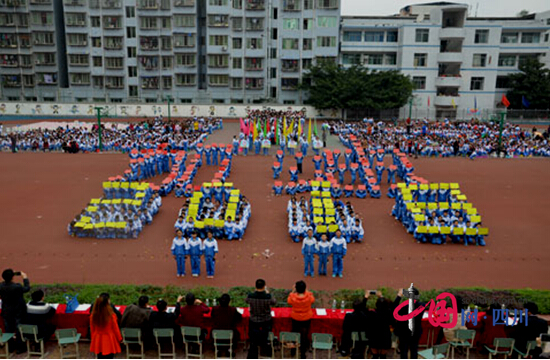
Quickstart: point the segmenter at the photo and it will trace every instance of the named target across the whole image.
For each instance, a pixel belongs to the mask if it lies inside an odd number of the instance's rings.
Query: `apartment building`
[[[490,18],[468,17],[468,5],[462,4],[439,2],[407,6],[396,15],[380,17],[342,17],[340,61],[345,66],[359,64],[374,70],[397,70],[411,77],[416,87],[412,104],[402,109],[402,116],[408,115],[409,107],[415,117],[442,118],[471,118],[478,115],[482,109],[502,108],[501,99],[508,89],[508,75],[517,72],[519,64],[531,57],[537,57],[548,66],[550,62],[550,11],[517,18]]]
[[[13,5],[0,8],[0,30],[13,35],[1,39],[0,45],[3,51],[1,98],[7,100],[73,101],[80,102],[162,102],[169,98],[175,103],[253,103],[267,100],[287,104],[303,103],[303,93],[297,89],[304,71],[319,58],[338,60],[340,0],[76,0],[0,0]],[[31,31],[38,33],[29,46],[15,38],[29,36]],[[20,1],[33,1],[41,3],[22,7]]]

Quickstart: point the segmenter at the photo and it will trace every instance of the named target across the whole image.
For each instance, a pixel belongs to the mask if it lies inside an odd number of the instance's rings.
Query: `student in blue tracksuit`
[[[203,253],[203,244],[200,238],[197,237],[197,232],[192,230],[191,237],[188,241],[188,247],[189,249],[188,253],[190,257],[191,262],[192,276],[197,278],[200,274],[201,261],[201,257]]]
[[[238,155],[239,142],[236,136],[234,136],[232,140],[232,151],[233,155]]]
[[[344,184],[344,177],[346,169],[346,168],[344,164],[340,164],[338,168],[339,182],[340,184]]]
[[[327,276],[327,267],[328,257],[330,253],[330,244],[327,240],[327,235],[322,233],[321,240],[317,243],[318,265],[318,272],[319,276]]]
[[[213,278],[215,270],[215,257],[218,252],[218,245],[217,241],[213,237],[212,232],[208,232],[207,237],[204,241],[203,246],[206,266],[207,278]]]
[[[177,267],[177,277],[185,276],[185,258],[188,252],[189,248],[187,240],[183,236],[182,230],[176,230],[176,236],[173,241],[171,248],[171,252],[174,257],[176,261]]]
[[[375,169],[377,177],[376,185],[380,185],[380,184],[382,180],[382,176],[385,169],[384,164],[381,162],[377,162]]]
[[[295,218],[293,218],[292,223],[289,227],[289,234],[291,237],[292,241],[296,243],[300,242],[301,227],[298,223],[297,219]]]
[[[212,159],[212,165],[218,166],[219,164],[219,149],[217,145],[213,143],[212,148],[212,155],[211,153]]]
[[[322,160],[320,156],[314,156],[312,160],[313,161],[315,170],[319,171],[321,168],[321,162]]]
[[[304,157],[304,156],[302,152],[297,152],[295,156],[296,161],[297,165],[298,172],[301,174],[303,172],[302,169],[302,165]],[[296,180],[292,180],[290,181],[294,181]]]
[[[284,153],[280,150],[279,149],[276,153],[276,161],[280,163],[282,166],[284,158]]]
[[[274,162],[272,169],[273,171],[273,179],[278,179],[281,173],[282,169],[281,163],[279,162]]]
[[[307,277],[308,275],[312,277],[314,276],[314,256],[317,252],[317,242],[313,235],[313,231],[310,227],[307,231],[307,237],[303,238],[302,249],[302,254],[304,258],[304,276]]]
[[[347,246],[346,239],[342,235],[341,231],[338,229],[336,232],[335,237],[332,238],[330,242],[330,250],[333,257],[333,272],[332,277],[339,276],[341,279],[343,276],[343,258],[347,252]]]
[[[211,165],[211,156],[212,150],[210,145],[206,145],[205,147],[204,145],[204,153],[206,160],[206,165]]]

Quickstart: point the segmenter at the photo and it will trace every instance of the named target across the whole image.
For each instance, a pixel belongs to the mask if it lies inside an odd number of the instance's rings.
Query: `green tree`
[[[543,64],[536,58],[530,58],[519,64],[519,69],[521,72],[509,75],[510,89],[507,94],[507,97],[511,103],[510,108],[520,109],[523,108],[522,99],[523,95],[530,103],[529,109],[550,109],[550,70],[545,68]]]
[[[405,105],[412,94],[413,86],[410,78],[396,71],[371,71],[364,67],[356,65],[346,68],[331,62],[322,62],[310,68],[304,77],[305,81],[301,84],[301,88],[305,90],[310,97],[307,102],[318,109],[342,109],[347,110],[370,109],[378,110],[399,108]]]

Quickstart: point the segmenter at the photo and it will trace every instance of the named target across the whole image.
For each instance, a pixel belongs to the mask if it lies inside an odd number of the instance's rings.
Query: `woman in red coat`
[[[97,354],[97,358],[113,358],[114,355],[121,352],[120,343],[123,340],[118,326],[116,313],[115,315],[110,304],[109,297],[102,294],[96,300],[93,307],[90,324],[91,338],[90,352]]]

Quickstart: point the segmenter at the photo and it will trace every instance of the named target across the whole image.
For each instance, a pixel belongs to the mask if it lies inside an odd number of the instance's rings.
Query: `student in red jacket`
[[[96,354],[98,359],[105,358],[114,358],[114,355],[121,352],[120,343],[123,340],[117,323],[117,316],[113,311],[108,297],[102,294],[96,299],[91,316],[90,324],[91,336],[90,352]]]

